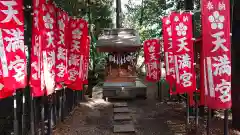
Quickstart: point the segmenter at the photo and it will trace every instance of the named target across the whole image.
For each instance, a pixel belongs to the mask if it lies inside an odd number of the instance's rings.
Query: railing
[[[51,96],[38,97],[31,99],[29,91],[24,91],[26,98],[25,102],[24,107],[22,101],[23,91],[17,91],[17,119],[18,129],[14,129],[13,128],[14,113],[13,102],[14,99],[11,97],[4,99],[0,100],[0,109],[1,107],[0,116],[0,135],[9,135],[14,134],[14,130],[17,131],[18,135],[36,134],[45,135],[51,135],[53,130],[57,124],[63,121],[65,117],[69,114],[78,103],[83,100],[83,91],[74,91],[68,88],[61,90],[57,91]],[[33,104],[33,112],[31,112],[31,101]],[[32,114],[34,119],[30,119]]]

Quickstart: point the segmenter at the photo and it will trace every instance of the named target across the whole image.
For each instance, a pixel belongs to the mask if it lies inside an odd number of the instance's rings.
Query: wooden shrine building
[[[105,74],[106,78],[103,85],[103,98],[107,98],[133,97],[140,96],[146,97],[146,87],[138,78],[136,72],[137,54],[142,47],[139,36],[137,31],[130,29],[116,28],[118,29],[103,29],[100,35],[96,44],[98,52],[106,53],[108,54],[107,65],[106,63]]]

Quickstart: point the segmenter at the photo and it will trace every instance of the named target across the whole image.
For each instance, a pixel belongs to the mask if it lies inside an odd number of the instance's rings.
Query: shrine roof
[[[131,47],[131,50],[136,50],[132,48],[137,48],[135,49],[142,47],[142,45],[140,41],[139,35],[137,31],[133,29],[127,29],[122,28],[118,29],[102,29],[101,33],[96,43],[96,48],[97,46],[98,50],[101,50],[101,48],[111,48],[115,48],[115,52],[117,48],[120,51],[126,50]],[[105,50],[107,49],[103,49]]]

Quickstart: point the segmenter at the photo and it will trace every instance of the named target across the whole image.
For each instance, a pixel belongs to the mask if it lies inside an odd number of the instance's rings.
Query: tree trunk
[[[116,0],[116,28],[121,28],[121,15],[120,17],[121,13],[121,0]]]

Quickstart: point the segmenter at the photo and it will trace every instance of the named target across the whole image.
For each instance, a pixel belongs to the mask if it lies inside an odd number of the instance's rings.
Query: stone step
[[[119,108],[114,108],[114,113],[129,113],[131,111],[127,108],[129,107],[117,107]]]
[[[118,113],[114,114],[114,119],[113,117],[114,121],[122,121],[131,120],[132,118],[129,113]]]
[[[120,102],[118,103],[114,103],[113,106],[116,107],[127,107],[128,106],[126,102]]]
[[[114,125],[114,127],[113,132],[116,133],[124,133],[135,132],[135,129],[133,124],[124,124],[122,125]]]

